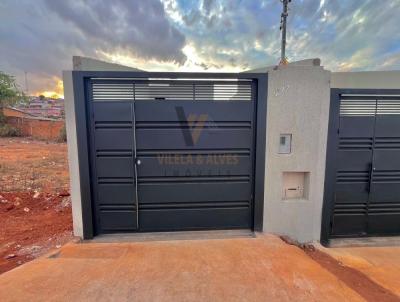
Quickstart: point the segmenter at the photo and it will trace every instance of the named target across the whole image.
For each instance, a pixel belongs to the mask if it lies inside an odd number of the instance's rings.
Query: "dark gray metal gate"
[[[400,234],[400,90],[348,90],[332,89],[328,143],[325,187],[323,224],[321,237],[321,241],[327,242],[328,238]]]
[[[181,79],[160,78],[148,79],[154,75],[143,73],[138,78],[110,78],[90,77],[86,82],[90,171],[94,229],[95,234],[111,232],[249,228],[253,228],[255,193],[255,179],[257,81],[250,76],[224,79],[220,74],[213,80],[210,74],[202,79],[191,79],[186,77]],[[258,163],[263,167],[265,161],[260,159]],[[263,149],[264,141],[257,147]]]

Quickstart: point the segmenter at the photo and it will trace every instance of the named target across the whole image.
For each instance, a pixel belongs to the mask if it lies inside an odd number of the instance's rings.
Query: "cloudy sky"
[[[280,55],[280,36],[279,27],[281,4],[279,0],[86,0],[0,0],[0,70],[16,76],[21,88],[25,89],[24,76],[27,72],[29,92],[37,94],[46,91],[50,94],[54,91],[62,94],[61,71],[72,68],[72,55],[80,55],[137,67],[146,70],[191,71],[238,71],[276,64]],[[290,6],[288,25],[288,46],[287,55],[290,61],[319,57],[326,68],[336,71],[363,70],[387,70],[400,69],[400,0],[293,0]]]

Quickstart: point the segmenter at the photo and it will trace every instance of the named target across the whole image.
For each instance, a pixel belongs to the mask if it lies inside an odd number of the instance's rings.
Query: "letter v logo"
[[[177,106],[175,107],[178,119],[182,127],[182,132],[185,142],[186,146],[194,146],[197,142],[208,118],[208,114],[202,114],[198,115],[194,114],[190,114],[187,118],[184,109],[182,106]]]

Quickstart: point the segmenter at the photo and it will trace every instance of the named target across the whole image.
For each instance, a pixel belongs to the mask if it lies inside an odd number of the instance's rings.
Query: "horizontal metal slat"
[[[373,174],[373,182],[400,182],[400,171],[398,170],[390,171],[386,170],[382,171],[376,170]]]
[[[378,98],[377,107],[377,114],[380,115],[399,115],[400,113],[400,99],[395,99],[389,100],[387,99],[383,100],[379,100]]]
[[[150,184],[174,183],[211,183],[222,182],[235,183],[239,182],[242,183],[246,183],[250,181],[250,175],[240,175],[236,176],[232,175],[228,176],[221,176],[180,176],[176,177],[172,176],[158,177],[138,177],[138,183],[143,185]]]
[[[375,148],[378,149],[399,149],[400,147],[400,137],[376,137],[375,140]]]
[[[138,149],[137,152],[138,156],[159,156],[160,154],[165,155],[207,155],[222,154],[241,155],[245,155],[250,156],[251,152],[247,147],[242,149],[189,149],[191,150],[185,149]]]
[[[345,204],[335,204],[334,209],[334,214],[337,215],[341,215],[360,214],[366,214],[367,212],[367,204],[365,203],[347,203]]]
[[[340,137],[339,140],[339,150],[344,149],[353,149],[357,150],[366,149],[371,149],[373,144],[373,140],[372,138],[368,138],[362,137],[363,138],[349,137]]]
[[[185,203],[187,202],[171,203],[153,203],[139,204],[139,210],[152,209],[152,210],[161,209],[198,209],[202,208],[206,209],[206,208],[210,209],[215,208],[247,208],[251,205],[249,201],[238,201],[224,202],[226,201],[220,202],[210,202],[193,202]]]
[[[371,203],[369,206],[368,212],[372,214],[382,213],[389,214],[400,214],[400,203]]]
[[[368,182],[369,180],[369,172],[367,171],[360,172],[352,171],[338,171],[336,175],[336,179],[337,183],[341,183],[360,182]]]
[[[100,211],[113,211],[118,210],[122,211],[126,210],[131,211],[135,211],[136,209],[136,204],[132,203],[131,205],[123,204],[115,204],[105,205],[103,204],[99,206]]]
[[[134,177],[98,177],[98,184],[133,184]]]
[[[340,116],[351,116],[355,115],[362,116],[368,116],[375,115],[376,109],[376,100],[360,99],[343,99],[343,97],[340,101]]]
[[[252,89],[251,82],[226,82],[220,81],[203,83],[199,82],[165,81],[142,81],[136,82],[132,81],[131,83],[117,83],[113,82],[109,83],[94,83],[92,89],[93,101],[99,101],[122,100],[171,100],[204,101],[208,100],[215,101],[251,101],[252,97]]]
[[[134,100],[134,95],[133,84],[130,83],[124,84],[103,83],[99,84],[93,83],[92,96],[94,101],[118,100]]]
[[[176,129],[191,128],[191,129],[198,128],[232,128],[236,129],[245,128],[251,128],[252,124],[251,121],[240,121],[236,122],[220,121],[206,121],[199,124],[195,122],[180,122],[168,121],[156,122],[150,121],[146,122],[142,121],[136,123],[136,129],[146,129],[157,128],[161,129],[170,128]]]

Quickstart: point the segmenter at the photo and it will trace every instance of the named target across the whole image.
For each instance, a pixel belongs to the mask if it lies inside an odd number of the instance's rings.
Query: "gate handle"
[[[373,172],[375,169],[375,167],[373,167],[373,163],[371,163],[370,166],[369,177],[368,192],[369,193],[371,192],[372,182]]]
[[[137,158],[135,160],[135,164],[139,166],[140,164],[141,166],[141,160]]]

